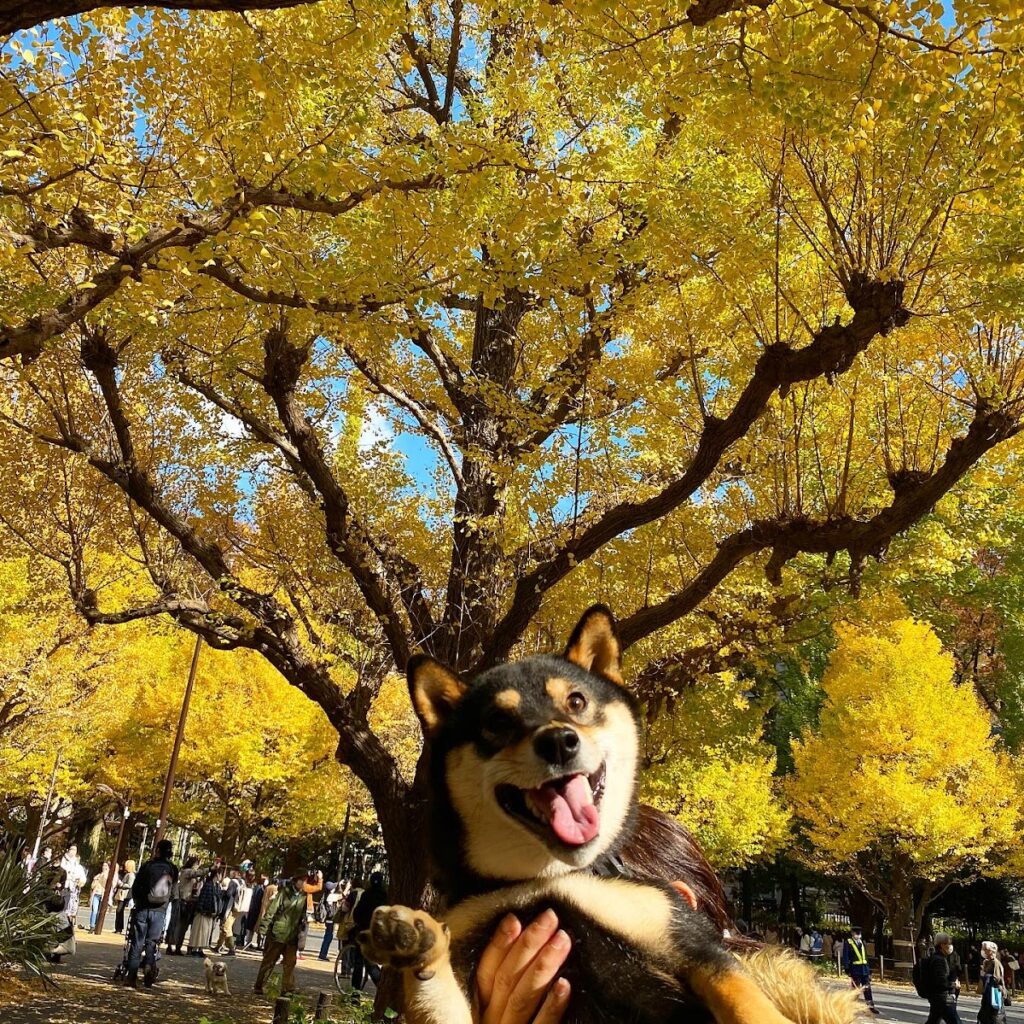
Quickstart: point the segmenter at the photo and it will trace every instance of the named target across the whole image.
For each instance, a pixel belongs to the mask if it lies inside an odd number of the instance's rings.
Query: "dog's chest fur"
[[[452,963],[467,993],[475,990],[474,968],[504,915],[512,911],[526,923],[550,907],[573,942],[572,952],[561,973],[571,984],[572,996],[564,1024],[711,1024],[713,1019],[676,980],[679,948],[706,949],[713,959],[721,949],[718,938],[702,916],[693,913],[670,888],[579,873],[557,879],[506,887],[466,900],[445,916],[452,931]]]

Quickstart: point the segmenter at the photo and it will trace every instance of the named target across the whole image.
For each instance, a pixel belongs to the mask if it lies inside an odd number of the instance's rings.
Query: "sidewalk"
[[[223,960],[227,964],[231,997],[206,995],[203,958],[166,956],[160,961],[161,977],[154,989],[124,989],[110,980],[123,952],[123,937],[112,934],[94,936],[78,928],[78,952],[53,969],[58,987],[23,1005],[0,1006],[2,1024],[197,1024],[205,1016],[214,1024],[269,1024],[272,1018],[272,1001],[251,994],[260,961],[260,953],[248,952]],[[318,991],[336,992],[333,985],[333,962],[321,962],[313,952],[297,963],[296,986],[309,1005],[315,1003]]]

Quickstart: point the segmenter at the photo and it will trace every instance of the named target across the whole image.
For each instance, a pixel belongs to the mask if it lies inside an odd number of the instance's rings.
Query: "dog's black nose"
[[[578,752],[580,747],[580,737],[573,729],[563,726],[546,729],[539,733],[534,740],[535,751],[542,759],[551,764],[564,766],[571,762]]]

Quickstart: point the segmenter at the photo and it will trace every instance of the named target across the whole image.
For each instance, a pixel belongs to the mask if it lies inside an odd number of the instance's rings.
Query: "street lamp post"
[[[57,775],[62,755],[62,749],[58,749],[55,759],[48,789],[41,817],[39,831],[35,841],[32,856],[32,870],[34,870],[39,854],[43,835],[46,826]]]
[[[153,843],[154,852],[164,835],[172,790],[192,692],[196,675],[201,645],[201,637],[197,636],[181,708],[169,766],[165,781],[165,785]]]

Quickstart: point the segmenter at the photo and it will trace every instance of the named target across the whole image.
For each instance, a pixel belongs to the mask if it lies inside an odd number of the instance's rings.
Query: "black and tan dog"
[[[537,656],[488,670],[468,685],[437,662],[418,655],[408,666],[411,697],[432,751],[432,852],[447,906],[443,925],[424,912],[396,906],[379,908],[359,940],[368,958],[403,970],[407,1016],[412,1024],[474,1024],[480,1016],[473,997],[475,965],[501,918],[511,911],[525,921],[551,907],[574,943],[563,973],[572,985],[566,1024],[812,1024],[843,1024],[853,1018],[850,997],[817,991],[795,962],[757,958],[746,966],[726,949],[711,920],[696,911],[664,880],[633,880],[607,871],[636,822],[639,733],[635,704],[622,684],[619,646],[611,613],[596,605],[578,623],[563,657]]]

